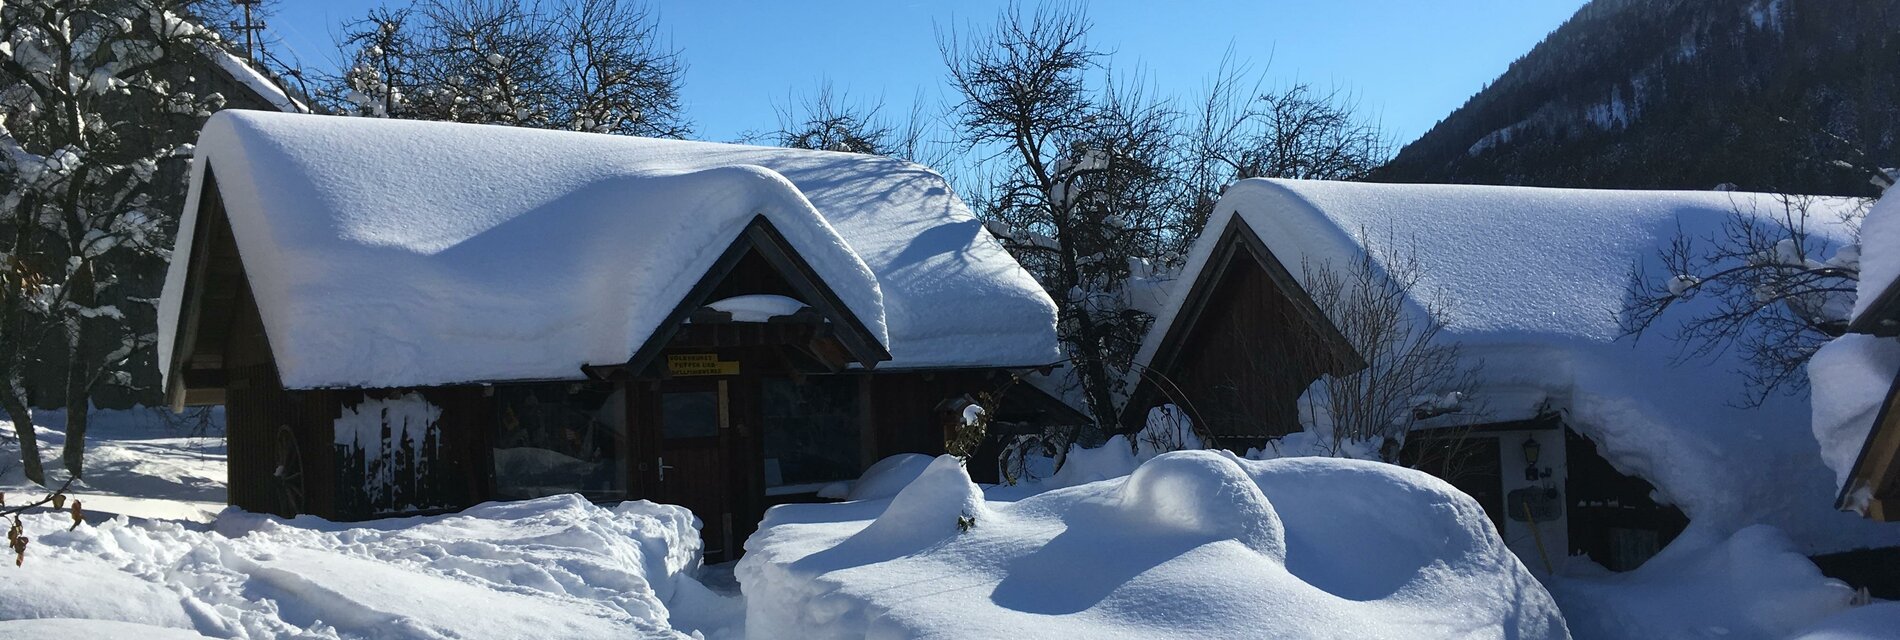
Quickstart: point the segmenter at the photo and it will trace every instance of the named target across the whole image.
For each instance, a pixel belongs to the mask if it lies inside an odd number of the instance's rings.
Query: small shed
[[[1635,339],[1624,337],[1619,323],[1633,268],[1659,269],[1657,254],[1679,230],[1703,235],[1733,216],[1780,214],[1787,201],[1772,194],[1587,190],[1459,185],[1409,185],[1253,179],[1229,187],[1187,259],[1180,287],[1157,319],[1135,361],[1139,377],[1123,417],[1128,429],[1154,405],[1171,401],[1197,414],[1219,446],[1241,452],[1298,429],[1297,399],[1314,379],[1358,371],[1357,356],[1334,328],[1343,320],[1318,314],[1305,278],[1317,266],[1348,267],[1370,255],[1379,270],[1390,255],[1415,256],[1419,271],[1413,294],[1435,295],[1446,307],[1442,340],[1455,341],[1478,373],[1469,406],[1420,421],[1398,457],[1461,487],[1487,509],[1506,542],[1536,568],[1582,553],[1613,569],[1633,569],[1691,523],[1730,531],[1755,522],[1778,525],[1810,555],[1900,544],[1900,532],[1880,529],[1827,509],[1834,484],[1808,429],[1808,407],[1803,398],[1775,396],[1759,407],[1743,407],[1742,363],[1733,352],[1684,362],[1667,326]],[[1856,205],[1845,199],[1821,198],[1807,229],[1818,241],[1837,247],[1849,240],[1836,215]],[[1424,314],[1419,300],[1408,300],[1408,313]]]
[[[810,498],[892,452],[941,453],[943,417],[932,410],[945,399],[1010,387],[1012,396],[1037,393],[1014,377],[1059,361],[1053,302],[929,168],[874,156],[474,125],[228,111],[212,116],[201,134],[187,208],[161,304],[160,352],[168,398],[174,405],[224,403],[228,410],[231,503],[246,509],[347,520],[461,508],[481,501],[577,492],[599,501],[645,498],[688,506],[701,518],[710,559],[734,554],[767,505]]]

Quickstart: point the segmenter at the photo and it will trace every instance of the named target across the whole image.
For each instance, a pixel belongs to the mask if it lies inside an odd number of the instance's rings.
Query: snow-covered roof
[[[1043,365],[1058,360],[1054,305],[1037,283],[986,231],[937,174],[922,166],[875,156],[475,125],[225,110],[211,117],[202,132],[179,243],[160,305],[160,362],[170,362],[194,224],[207,170],[214,175],[284,383],[291,388],[416,386],[474,381],[576,378],[584,366],[626,363],[753,218],[763,216],[893,357],[882,368]]]
[[[1680,230],[1703,239],[1737,212],[1780,213],[1785,205],[1778,195],[1731,192],[1615,191],[1457,185],[1410,185],[1252,179],[1228,188],[1183,271],[1197,274],[1208,259],[1219,230],[1236,218],[1246,221],[1294,277],[1304,278],[1302,264],[1356,259],[1362,252],[1396,242],[1415,251],[1421,270],[1415,292],[1443,295],[1449,319],[1443,335],[1483,364],[1478,376],[1487,388],[1543,388],[1562,403],[1569,424],[1590,436],[1618,469],[1651,480],[1665,501],[1677,504],[1696,520],[1731,528],[1758,521],[1777,524],[1811,551],[1859,546],[1873,539],[1900,544],[1900,531],[1881,531],[1831,509],[1834,481],[1810,433],[1807,399],[1776,395],[1757,408],[1738,407],[1745,398],[1740,355],[1734,349],[1680,364],[1672,328],[1713,300],[1693,300],[1674,308],[1640,340],[1624,337],[1619,323],[1633,268],[1644,264],[1650,274],[1663,272],[1658,254]],[[1849,236],[1835,215],[1857,205],[1852,199],[1828,198],[1812,203],[1808,232],[1838,248]],[[1181,286],[1158,319],[1137,361],[1148,360],[1187,292]]]
[[[1900,246],[1900,198],[1883,197],[1870,209],[1861,226],[1861,246],[1875,249],[1861,252],[1859,268],[1858,292],[1853,316],[1857,320],[1877,302],[1883,294],[1888,293],[1900,276],[1900,250],[1887,250]]]
[[[244,85],[259,97],[280,111],[291,113],[307,113],[311,110],[305,105],[289,95],[280,87],[244,60],[219,47],[212,45],[204,45],[206,58],[236,81]]]

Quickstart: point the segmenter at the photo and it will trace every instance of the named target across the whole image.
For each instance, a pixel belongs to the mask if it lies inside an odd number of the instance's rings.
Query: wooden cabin
[[[1324,266],[1342,276],[1368,258],[1378,271],[1416,270],[1405,312],[1426,319],[1424,296],[1440,308],[1441,340],[1456,344],[1475,375],[1464,391],[1468,402],[1449,410],[1413,412],[1406,441],[1386,455],[1447,480],[1482,504],[1505,542],[1536,571],[1552,569],[1579,553],[1612,570],[1634,569],[1684,531],[1691,515],[1779,524],[1813,555],[1855,548],[1854,536],[1803,538],[1819,522],[1835,522],[1839,514],[1805,506],[1785,511],[1785,494],[1832,495],[1830,475],[1815,451],[1804,404],[1777,397],[1756,408],[1739,406],[1743,388],[1735,357],[1680,363],[1664,329],[1632,341],[1616,320],[1634,267],[1646,264],[1679,228],[1695,232],[1751,208],[1780,212],[1777,197],[1765,194],[1600,191],[1454,185],[1399,185],[1259,179],[1230,186],[1187,258],[1178,286],[1141,347],[1121,427],[1133,433],[1156,405],[1177,404],[1216,446],[1237,452],[1277,447],[1281,436],[1307,427],[1299,398],[1321,376],[1353,375],[1367,365],[1345,328],[1358,319],[1330,318],[1307,281]],[[1816,225],[1811,241],[1822,243],[1841,230]],[[1836,198],[1815,203],[1816,211],[1853,206]],[[1757,504],[1735,496],[1763,496]]]
[[[579,493],[597,501],[644,499],[687,506],[700,518],[709,560],[733,557],[770,504],[807,500],[891,453],[942,453],[949,416],[937,410],[946,400],[1005,389],[998,414],[1013,421],[1070,420],[1074,411],[1014,379],[1058,362],[1054,304],[932,171],[912,164],[873,156],[468,125],[227,111],[211,118],[202,135],[191,200],[161,308],[167,392],[173,405],[227,405],[231,503],[248,510],[349,520],[460,509],[480,502]]]

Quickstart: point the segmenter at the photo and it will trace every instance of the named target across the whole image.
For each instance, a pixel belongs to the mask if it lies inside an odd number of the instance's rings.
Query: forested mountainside
[[[1578,187],[1707,189],[1728,183],[1743,189],[1873,196],[1868,167],[1894,167],[1900,108],[1900,3],[1892,0],[1595,0],[1580,10],[1495,80],[1397,155],[1374,179],[1405,182],[1448,182]]]

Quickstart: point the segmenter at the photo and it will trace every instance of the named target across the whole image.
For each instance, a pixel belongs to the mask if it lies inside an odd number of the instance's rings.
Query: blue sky
[[[1103,1],[1088,6],[1096,46],[1112,52],[1116,70],[1143,69],[1163,93],[1193,98],[1205,84],[1228,49],[1267,74],[1269,85],[1299,81],[1346,90],[1400,142],[1410,141],[1462,103],[1581,6],[1584,0],[1284,0],[1173,2]],[[773,104],[783,105],[792,90],[809,90],[825,79],[857,99],[882,99],[900,116],[919,92],[931,102],[944,101],[943,66],[932,34],[937,27],[990,24],[1005,2],[992,0],[953,2],[801,1],[749,2],[698,0],[690,2],[653,2],[662,28],[688,65],[684,86],[685,110],[701,139],[734,140],[744,131],[773,127]],[[332,67],[338,57],[333,43],[338,24],[383,3],[371,0],[280,0],[270,21],[271,32],[311,67]]]

